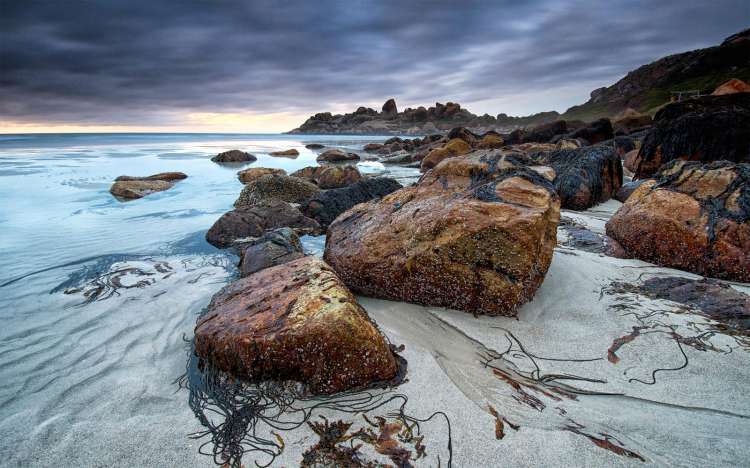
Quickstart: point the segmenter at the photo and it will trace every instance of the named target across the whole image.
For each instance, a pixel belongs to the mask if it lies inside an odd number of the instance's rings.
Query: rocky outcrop
[[[543,279],[551,261],[559,218],[559,200],[550,182],[535,172],[525,168],[494,171],[491,178],[482,180],[480,174],[469,171],[475,182],[468,189],[458,185],[451,187],[430,174],[442,166],[465,158],[450,158],[425,175],[425,180],[414,186],[402,189],[380,200],[358,205],[340,216],[329,226],[324,257],[349,287],[363,295],[435,306],[443,306],[479,314],[514,315],[520,305],[530,300]]]
[[[270,152],[269,154],[270,156],[279,157],[286,157],[294,159],[299,155],[299,151],[295,149],[289,149],[287,150],[278,151]]]
[[[356,166],[346,165],[342,166],[337,165],[333,166],[309,166],[292,173],[291,176],[305,179],[315,184],[322,189],[329,189],[345,187],[359,181],[363,178]]]
[[[637,178],[649,177],[658,171],[663,164],[677,159],[706,162],[725,160],[736,162],[750,162],[750,92],[717,96],[709,96],[673,103],[663,108],[656,114],[652,130],[646,135],[632,168]]]
[[[546,153],[539,161],[543,164],[551,166],[556,174],[554,185],[560,197],[563,208],[575,210],[584,210],[613,197],[622,185],[623,177],[621,160],[614,148],[607,146],[590,146],[576,149],[562,150]]]
[[[268,175],[286,175],[286,171],[282,169],[259,167],[241,170],[237,175],[241,183],[246,184],[258,179],[263,176]]]
[[[717,87],[712,94],[716,96],[739,93],[750,93],[750,85],[739,79],[734,78]]]
[[[383,104],[382,109],[382,114],[387,115],[396,115],[399,113],[398,112],[395,100],[393,98],[389,99]]]
[[[233,205],[237,208],[254,205],[266,200],[279,200],[291,203],[300,204],[304,203],[320,191],[318,187],[310,182],[300,178],[276,174],[268,174],[260,177],[246,184],[239,196]]]
[[[592,120],[596,118],[613,116],[629,109],[644,113],[651,113],[660,106],[669,103],[673,96],[672,91],[682,91],[695,90],[703,94],[709,94],[718,86],[730,79],[737,78],[746,81],[750,80],[750,68],[747,61],[750,54],[750,28],[734,35],[717,46],[668,56],[632,71],[612,86],[602,88],[591,93],[591,99],[583,105],[571,107],[561,117],[568,119]]]
[[[227,151],[219,154],[211,158],[211,161],[218,163],[233,163],[252,162],[257,160],[257,157],[249,153],[235,149],[233,150]]]
[[[458,138],[453,138],[447,142],[444,146],[435,149],[428,153],[421,162],[421,169],[423,172],[435,166],[442,161],[447,158],[463,155],[471,151],[471,146],[464,139]]]
[[[316,159],[319,162],[334,162],[355,161],[360,159],[359,155],[350,152],[348,153],[338,149],[332,149],[324,152],[319,155]]]
[[[260,271],[230,284],[216,294],[195,327],[195,353],[217,367],[238,377],[251,380],[292,380],[300,382],[312,393],[329,394],[367,386],[372,383],[394,378],[398,370],[397,361],[387,341],[337,276],[325,263],[314,257],[304,257],[297,260]]]
[[[267,231],[285,227],[289,227],[301,234],[312,234],[316,235],[321,232],[320,226],[316,221],[305,216],[296,208],[285,202],[277,200],[267,200],[251,206],[247,206],[230,211],[221,216],[211,227],[206,234],[206,240],[211,244],[220,248],[225,248],[233,246],[239,246],[240,242],[247,241],[261,236]]]
[[[385,196],[403,187],[396,180],[385,177],[376,177],[374,178],[367,178],[343,188],[322,191],[313,197],[303,206],[302,210],[305,215],[317,221],[321,226],[326,227],[342,213],[356,205]]]
[[[298,236],[292,228],[285,227],[275,230],[266,232],[259,238],[249,242],[246,247],[242,249],[239,267],[241,276],[244,277],[261,270],[295,260],[304,256],[303,249]]]
[[[750,164],[737,164],[726,161],[721,161],[703,165],[697,162],[674,161],[661,168],[654,181],[644,182],[606,224],[607,234],[618,242],[631,256],[660,265],[686,270],[702,275],[750,283]]]
[[[187,178],[186,174],[179,172],[167,172],[144,177],[122,176],[117,177],[114,183],[110,188],[110,193],[119,199],[128,200],[138,199],[150,194],[166,190],[172,188],[177,181]]]

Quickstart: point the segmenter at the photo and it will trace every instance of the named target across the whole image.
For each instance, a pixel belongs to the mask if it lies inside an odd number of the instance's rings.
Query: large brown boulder
[[[292,173],[291,176],[305,179],[315,184],[322,189],[342,188],[357,182],[362,179],[362,176],[356,167],[351,165],[337,166],[309,166]]]
[[[639,152],[632,164],[636,178],[646,178],[657,172],[662,165],[675,159],[705,162],[724,160],[736,162],[750,162],[750,93],[738,93],[716,96],[708,96],[671,103],[656,113],[653,127],[645,137]]]
[[[260,177],[246,184],[234,204],[235,208],[239,208],[247,206],[251,206],[267,200],[279,200],[287,202],[300,204],[304,203],[321,190],[318,187],[310,182],[300,178],[277,174],[268,174]]]
[[[286,171],[282,169],[259,167],[255,168],[251,168],[240,171],[237,175],[241,183],[247,184],[263,176],[276,174],[277,175],[287,175]]]
[[[560,150],[547,153],[539,160],[543,163],[552,167],[556,174],[554,185],[560,197],[563,208],[575,210],[584,210],[613,197],[621,186],[623,181],[623,174],[621,160],[615,149],[609,146],[589,146],[575,149]]]
[[[530,300],[543,279],[550,264],[556,241],[556,231],[559,220],[559,200],[550,182],[526,167],[495,172],[492,179],[478,180],[469,188],[446,188],[440,183],[423,183],[400,190],[380,200],[358,205],[337,218],[329,227],[324,257],[349,287],[363,295],[435,306],[443,306],[479,314],[513,316],[520,305]]]
[[[618,242],[630,256],[661,265],[677,268],[708,276],[750,283],[750,164],[739,164],[723,161],[702,165],[696,162],[674,161],[662,167],[655,181],[646,182],[636,189],[606,225],[607,234]]]
[[[322,227],[326,227],[339,215],[357,204],[380,198],[402,188],[401,184],[394,179],[385,177],[374,177],[363,179],[346,187],[321,191],[309,200],[302,208],[305,215],[316,220]]]
[[[398,371],[398,364],[387,341],[355,298],[327,265],[316,257],[304,257],[297,260],[260,271],[230,284],[216,294],[195,327],[195,353],[219,368],[238,377],[251,380],[291,380],[303,383],[311,393],[329,394],[367,386],[372,383],[393,379]]]
[[[267,231],[284,227],[289,227],[301,234],[317,234],[322,230],[316,221],[305,216],[296,208],[285,202],[277,200],[266,200],[254,205],[243,207],[227,212],[218,219],[207,232],[206,239],[210,244],[220,248],[230,247],[248,238],[260,237]]]
[[[166,190],[172,188],[177,181],[187,178],[186,174],[179,172],[166,172],[143,177],[123,176],[117,177],[110,189],[110,193],[116,197],[125,200],[129,200],[138,199],[150,194]]]
[[[467,142],[460,138],[455,138],[448,141],[444,146],[432,150],[422,160],[421,165],[421,169],[423,172],[432,168],[445,159],[465,154],[471,151],[471,147]]]

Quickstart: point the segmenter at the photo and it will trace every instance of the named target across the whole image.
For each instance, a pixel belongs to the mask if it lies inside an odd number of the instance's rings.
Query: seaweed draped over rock
[[[559,218],[559,199],[550,182],[529,168],[507,167],[482,180],[477,179],[467,187],[463,182],[478,174],[470,170],[456,177],[459,181],[452,187],[438,175],[428,173],[419,185],[402,189],[378,201],[357,205],[334,221],[329,228],[324,257],[346,284],[356,292],[369,296],[453,308],[478,314],[514,315],[520,305],[530,300],[543,279],[551,261]],[[477,162],[476,166],[481,167],[486,163]]]
[[[613,197],[622,185],[623,175],[621,160],[614,147],[603,145],[598,145],[580,148],[559,150],[542,155],[539,159],[541,163],[551,166],[555,171],[554,186],[560,196],[562,207],[575,210],[584,210]]]
[[[637,189],[606,224],[607,234],[618,242],[632,256],[661,265],[687,270],[698,274],[745,282],[750,281],[750,164],[735,164],[725,160],[703,165],[697,162],[674,161],[661,168],[654,181],[646,182]]]
[[[750,92],[716,96],[706,96],[696,99],[691,99],[667,105],[656,114],[653,128],[646,136],[635,160],[629,168],[639,178],[650,177],[665,163],[678,159],[706,162],[725,160],[740,163],[750,162]]]

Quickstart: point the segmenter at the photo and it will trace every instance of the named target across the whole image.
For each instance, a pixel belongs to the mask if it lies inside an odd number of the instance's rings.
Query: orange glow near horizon
[[[115,125],[61,124],[42,122],[21,122],[0,120],[0,134],[45,133],[279,133],[291,130],[302,124],[308,116],[284,112],[264,114],[244,113],[192,112],[183,115],[170,125]]]

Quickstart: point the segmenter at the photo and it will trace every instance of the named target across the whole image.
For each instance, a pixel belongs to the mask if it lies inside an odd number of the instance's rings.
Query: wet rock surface
[[[324,257],[346,284],[356,292],[367,296],[453,308],[478,314],[514,315],[519,305],[530,300],[542,280],[551,261],[559,218],[559,200],[551,184],[540,175],[526,168],[502,172],[493,178],[468,188],[444,189],[437,183],[424,183],[400,190],[380,200],[358,205],[335,220],[328,230]]]
[[[264,175],[246,184],[235,203],[234,204],[235,208],[247,207],[268,200],[280,200],[290,203],[303,204],[320,191],[320,188],[308,181],[300,178],[277,174],[270,174]]]
[[[363,178],[356,166],[349,165],[337,166],[309,166],[292,173],[291,176],[305,179],[315,184],[322,189],[340,188],[350,185],[359,181]]]
[[[286,227],[266,232],[259,238],[249,243],[241,252],[241,260],[239,266],[241,276],[244,277],[261,270],[295,260],[304,256],[303,250],[298,236],[292,228]]]
[[[637,189],[606,224],[607,234],[619,242],[626,251],[634,257],[661,265],[682,269],[703,275],[746,282],[750,281],[750,165],[722,161],[703,165],[696,162],[673,161],[661,169],[654,182],[646,182]]]
[[[320,226],[316,221],[305,216],[296,208],[288,203],[277,200],[269,200],[250,206],[246,206],[227,212],[218,219],[207,232],[206,239],[210,244],[220,248],[229,247],[244,239],[260,237],[267,231],[285,227],[289,227],[301,234],[319,234]]]
[[[285,150],[270,152],[269,154],[270,156],[279,157],[286,157],[294,159],[295,158],[299,155],[299,151],[295,149],[287,149],[289,150]]]
[[[361,158],[355,153],[347,152],[337,149],[332,149],[324,152],[319,155],[316,159],[319,162],[332,162],[355,161]]]
[[[237,175],[241,183],[247,184],[265,175],[286,175],[286,171],[282,169],[256,167],[258,168],[251,168],[240,171]]]
[[[648,177],[657,172],[662,165],[676,159],[706,162],[721,160],[750,163],[750,93],[737,93],[718,96],[707,96],[669,104],[658,112],[654,119],[654,127],[647,135],[631,169],[638,179]]]
[[[428,153],[421,163],[421,170],[425,171],[432,168],[442,161],[448,158],[462,155],[471,151],[471,146],[464,139],[456,137],[450,140],[442,147],[435,149]]]
[[[302,383],[313,393],[327,394],[366,386],[374,382],[389,380],[396,375],[398,368],[396,360],[385,338],[330,267],[316,257],[304,257],[288,263],[263,270],[228,285],[213,297],[204,316],[199,319],[195,329],[195,353],[222,370],[246,379],[294,380]]]
[[[150,194],[166,190],[172,188],[177,181],[187,178],[186,174],[179,172],[166,172],[143,177],[122,176],[117,177],[114,184],[110,188],[110,193],[116,197],[126,200],[138,199]]]
[[[211,158],[212,161],[218,163],[233,163],[252,162],[257,160],[257,157],[249,153],[238,150],[230,150],[219,154]]]
[[[305,215],[317,221],[322,227],[326,227],[342,213],[358,204],[383,197],[401,188],[401,184],[394,179],[383,177],[367,178],[346,187],[321,191],[311,198],[302,208]]]

